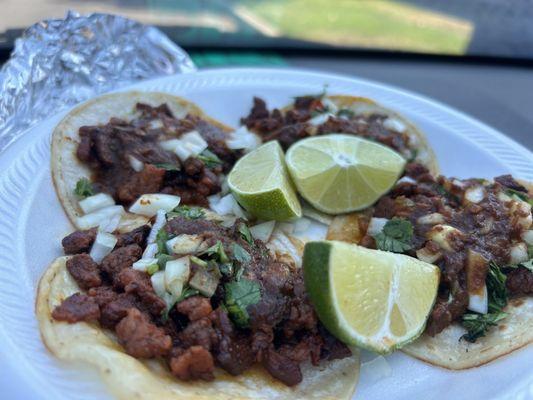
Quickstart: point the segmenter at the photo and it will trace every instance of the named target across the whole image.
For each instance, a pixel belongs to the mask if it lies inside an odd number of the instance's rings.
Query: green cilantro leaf
[[[74,191],[76,195],[83,198],[94,195],[94,190],[90,181],[86,178],[82,178],[77,181]]]
[[[220,273],[228,277],[232,276],[233,272],[233,265],[234,264],[230,263],[219,264],[219,269]]]
[[[147,267],[146,272],[150,275],[152,275],[158,271],[159,271],[159,266],[157,262],[153,264],[152,264]]]
[[[232,248],[233,252],[233,256],[236,260],[242,264],[243,263],[248,263],[251,259],[251,257],[249,253],[243,247],[236,243],[233,243]]]
[[[158,168],[165,169],[163,170],[170,171],[178,171],[181,169],[180,166],[172,164],[173,163],[154,163],[153,165]]]
[[[261,300],[261,287],[258,282],[242,278],[240,281],[231,282],[224,285],[225,289],[225,306],[228,311],[230,317],[237,326],[245,329],[249,323],[249,315],[246,308],[251,305],[256,304]]]
[[[167,262],[173,259],[173,257],[167,254],[160,254],[157,258],[157,262],[159,269],[164,270]]]
[[[374,236],[376,243],[378,249],[391,252],[402,253],[412,249],[413,227],[410,221],[400,218],[395,217],[387,222],[383,228],[383,231]]]
[[[530,203],[528,204],[532,204],[533,199],[530,199],[527,193],[508,188],[505,191],[506,194],[513,198],[513,197],[518,199]]]
[[[489,270],[486,279],[487,290],[489,299],[489,313],[500,312],[507,304],[508,299],[507,294],[506,283],[506,276],[501,270],[499,266],[495,263],[491,262],[489,266]]]
[[[461,337],[463,339],[469,342],[475,342],[479,337],[483,337],[491,326],[496,326],[498,322],[506,317],[508,315],[506,313],[499,311],[492,313],[485,314],[471,313],[467,313],[463,315],[462,321],[462,325],[466,328],[468,332]]]
[[[197,158],[203,162],[207,168],[212,169],[223,164],[222,160],[215,154],[207,149],[200,154],[195,157]]]
[[[181,216],[191,220],[200,219],[205,217],[205,211],[200,207],[192,207],[184,205],[183,206],[179,206],[175,208],[171,211],[167,213],[167,217],[170,218]]]
[[[244,240],[250,244],[253,244],[254,242],[252,235],[248,227],[245,223],[240,223],[238,228],[239,232]]]
[[[230,262],[229,258],[225,252],[224,247],[221,241],[219,239],[216,244],[207,249],[203,254],[207,254],[209,256],[214,256],[219,261],[224,264]]]
[[[156,236],[155,243],[157,244],[158,248],[158,253],[163,254],[168,254],[168,249],[167,251],[166,243],[170,238],[170,237],[167,231],[163,228],[158,231],[158,232]]]

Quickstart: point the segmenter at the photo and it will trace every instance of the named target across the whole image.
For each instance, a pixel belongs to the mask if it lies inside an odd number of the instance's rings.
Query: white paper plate
[[[50,355],[41,342],[34,311],[36,285],[42,273],[52,260],[61,253],[60,239],[72,229],[58,202],[51,182],[49,152],[50,133],[63,115],[55,116],[29,131],[10,147],[0,158],[0,353],[7,362],[1,369],[8,368],[13,378],[9,385],[23,387],[36,399],[79,399],[110,398],[94,371],[83,366],[61,363]],[[328,92],[366,96],[398,111],[413,121],[427,136],[439,159],[442,172],[448,176],[489,178],[506,172],[533,181],[533,154],[492,128],[434,101],[397,89],[365,80],[302,71],[261,69],[227,69],[187,74],[150,81],[134,86],[135,89],[164,91],[185,97],[200,105],[210,115],[232,126],[237,126],[240,117],[248,114],[254,94],[267,100],[270,106],[282,106],[291,100],[291,96],[318,92],[328,83]],[[533,398],[532,351],[531,346],[483,367],[461,372],[453,372],[431,366],[399,353],[386,357],[392,372],[377,380],[375,371],[363,369],[355,397],[359,399],[447,399]],[[9,388],[2,387],[0,393]]]

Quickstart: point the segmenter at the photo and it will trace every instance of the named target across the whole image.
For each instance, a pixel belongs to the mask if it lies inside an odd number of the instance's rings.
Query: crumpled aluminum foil
[[[15,44],[15,48],[9,60],[0,71],[0,152],[30,126],[66,108],[91,97],[135,81],[165,75],[195,71],[196,67],[185,51],[176,45],[165,35],[157,29],[123,17],[105,14],[92,14],[84,17],[70,11],[64,19],[42,21],[28,28]]]

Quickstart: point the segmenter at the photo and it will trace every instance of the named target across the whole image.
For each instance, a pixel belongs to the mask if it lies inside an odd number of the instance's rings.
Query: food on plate
[[[439,270],[436,266],[405,255],[369,249],[357,245],[333,241],[315,241],[306,243],[303,258],[303,272],[306,289],[320,319],[328,329],[345,343],[365,348],[380,353],[388,353],[414,340],[423,332],[427,319],[435,301],[439,279]]]
[[[438,266],[442,272],[437,299],[429,318],[425,333],[420,339],[404,348],[406,353],[434,364],[453,369],[461,369],[481,365],[530,343],[533,338],[533,266],[532,185],[518,182],[510,175],[498,176],[492,181],[481,179],[451,179],[440,176],[436,178],[422,165],[407,165],[406,175],[388,194],[380,199],[373,208],[358,214],[337,217],[329,228],[328,239],[342,240],[359,244],[365,247],[409,255]]]
[[[95,228],[71,233],[61,242],[67,255],[56,260],[45,273],[39,285],[37,300],[37,313],[43,340],[52,353],[63,360],[87,362],[98,367],[113,393],[120,398],[234,398],[327,399],[350,398],[355,387],[359,367],[357,355],[329,333],[319,321],[305,291],[302,273],[290,256],[272,240],[268,245],[253,236],[265,233],[265,227],[258,227],[252,232],[242,219],[228,220],[199,207],[180,206],[169,212],[159,211],[150,223],[125,233],[107,233]],[[270,235],[280,237],[270,229]]]
[[[146,216],[126,212],[142,195],[157,193],[166,195],[157,199],[168,210],[172,209],[178,196],[182,204],[208,206],[207,197],[221,191],[223,175],[228,172],[247,144],[238,142],[226,143],[231,139],[235,141],[229,128],[207,116],[193,103],[172,95],[149,92],[126,92],[103,96],[90,101],[71,111],[59,124],[54,131],[52,141],[52,176],[60,200],[70,220],[80,229],[96,226],[99,221],[118,216],[121,230],[127,231],[147,222]]]
[[[248,129],[260,135],[264,141],[277,140],[285,150],[300,139],[312,136],[334,133],[344,133],[375,141],[393,149],[400,154],[409,162],[415,162],[423,164],[435,175],[438,171],[438,166],[436,158],[425,137],[413,124],[400,115],[386,108],[367,98],[341,95],[326,95],[325,91],[319,94],[296,97],[291,105],[280,110],[276,109],[269,111],[264,100],[258,97],[254,98],[254,103],[249,115],[240,120]]]
[[[331,214],[339,214],[362,209],[371,205],[394,185],[403,171],[406,162],[404,158],[394,151],[380,144],[350,135],[340,134],[332,134],[303,139],[292,145],[287,152],[286,161],[289,172],[300,194],[312,205],[319,210]]]
[[[235,165],[228,177],[228,184],[233,194],[241,205],[255,217],[265,220],[287,220],[301,217],[302,213],[300,204],[287,171],[283,151],[277,141],[270,141],[240,159]]]

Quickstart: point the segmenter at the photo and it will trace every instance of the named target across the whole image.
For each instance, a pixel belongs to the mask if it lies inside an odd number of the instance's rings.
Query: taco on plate
[[[231,129],[207,116],[193,103],[169,94],[148,92],[127,92],[102,96],[87,102],[70,112],[53,131],[51,165],[53,180],[59,198],[69,218],[77,228],[82,229],[98,225],[99,219],[117,214],[123,214],[119,227],[124,231],[130,230],[147,222],[145,217],[124,212],[143,194],[158,193],[181,197],[181,204],[207,206],[207,196],[220,192],[223,180],[222,175],[227,173],[239,155],[238,144],[231,149],[226,144]],[[80,203],[85,197],[92,197],[87,202]],[[92,216],[94,210],[104,208]]]
[[[349,241],[370,248],[404,253],[439,266],[441,275],[438,297],[431,313],[423,336],[402,350],[406,353],[433,364],[452,369],[463,369],[481,365],[530,343],[533,338],[533,234],[531,207],[533,199],[533,185],[517,181],[510,175],[499,176],[492,181],[481,179],[450,179],[440,176],[436,178],[421,165],[407,166],[406,174],[387,195],[383,197],[370,209],[359,213],[337,216],[329,226],[328,239]]]
[[[58,258],[47,270],[39,283],[36,310],[43,341],[51,352],[61,360],[85,362],[97,367],[113,394],[122,399],[259,399],[351,399],[358,377],[359,361],[357,355],[328,333],[318,320],[306,294],[301,272],[290,255],[253,237],[259,235],[267,241],[265,234],[250,230],[245,222],[240,219],[229,221],[199,207],[180,206],[170,213],[160,212],[151,222],[126,233],[107,233],[93,229],[74,232],[63,239],[62,243],[66,256]],[[299,245],[293,239],[291,249]]]
[[[296,97],[292,104],[281,109],[268,110],[265,101],[258,97],[254,98],[254,104],[248,116],[240,121],[250,130],[260,135],[264,141],[273,140],[278,140],[285,150],[298,140],[311,136],[333,133],[351,134],[377,142],[391,148],[399,153],[409,162],[415,162],[423,164],[435,175],[438,171],[438,164],[434,153],[430,147],[425,136],[409,121],[397,113],[367,98],[343,95],[327,95],[323,92],[317,95],[313,95]]]

